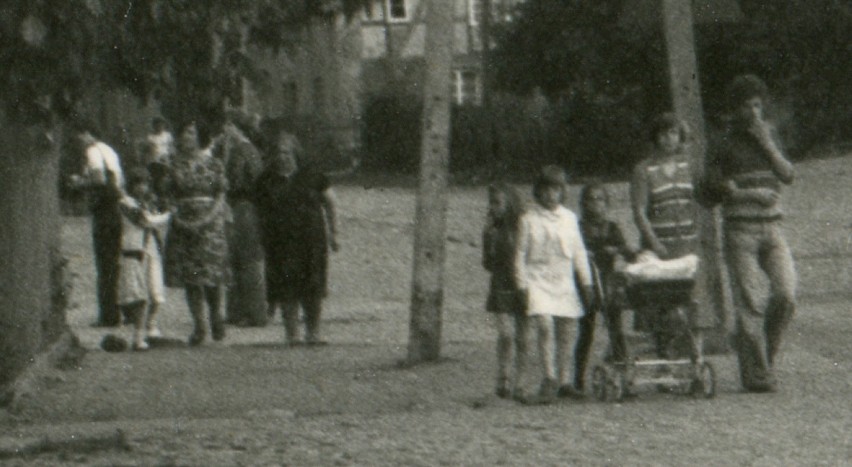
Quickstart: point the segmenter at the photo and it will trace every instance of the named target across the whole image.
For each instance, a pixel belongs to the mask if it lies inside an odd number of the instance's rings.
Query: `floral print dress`
[[[166,282],[169,287],[203,286],[217,286],[227,283],[229,276],[226,225],[231,215],[223,195],[227,189],[227,180],[223,163],[214,157],[202,153],[192,156],[178,158],[172,169],[172,187],[177,210],[173,218],[166,249]]]

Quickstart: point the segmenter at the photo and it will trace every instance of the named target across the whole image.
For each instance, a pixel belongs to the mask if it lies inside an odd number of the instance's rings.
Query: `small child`
[[[584,186],[581,192],[580,210],[581,216],[580,227],[584,242],[587,248],[591,265],[593,269],[597,295],[595,303],[578,322],[578,335],[575,351],[574,387],[581,395],[584,388],[584,378],[593,340],[596,316],[599,309],[603,311],[608,329],[611,353],[608,357],[616,361],[624,361],[626,357],[626,347],[621,326],[620,308],[614,301],[615,287],[612,281],[617,259],[621,257],[630,260],[635,253],[628,247],[622,231],[617,223],[609,218],[610,197],[606,187],[601,183],[594,182]]]
[[[521,217],[515,260],[516,281],[525,298],[527,315],[536,322],[538,330],[538,343],[544,369],[544,376],[537,400],[542,403],[552,402],[556,397],[573,397],[575,392],[570,380],[569,373],[570,357],[569,332],[572,320],[583,316],[593,297],[591,271],[576,215],[562,205],[565,195],[565,175],[561,168],[548,165],[534,183],[533,192],[536,204]]]
[[[522,211],[520,198],[515,190],[506,184],[500,183],[489,186],[488,197],[489,204],[487,222],[483,234],[483,266],[491,275],[486,310],[493,314],[498,332],[497,349],[498,371],[496,393],[501,399],[510,397],[520,400],[524,399],[521,383],[526,363],[528,332],[527,320],[524,311],[524,305],[515,282],[514,271],[514,261],[518,224]],[[514,359],[515,375],[510,390],[510,362]],[[514,336],[511,330],[514,325]]]
[[[162,263],[160,251],[161,245],[160,232],[166,225],[170,217],[169,213],[159,214],[152,212],[150,195],[148,171],[143,168],[137,168],[128,173],[127,192],[120,201],[120,208],[122,215],[122,246],[119,273],[118,301],[124,314],[132,320],[134,326],[133,349],[140,351],[149,349],[145,337],[159,337],[161,334],[156,324],[156,315],[161,304],[165,302]]]

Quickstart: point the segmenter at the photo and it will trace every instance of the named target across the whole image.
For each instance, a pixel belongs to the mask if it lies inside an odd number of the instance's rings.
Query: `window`
[[[481,102],[482,87],[480,74],[476,71],[472,70],[457,70],[453,72],[453,100],[456,105],[479,105]]]
[[[409,20],[408,13],[408,9],[406,0],[385,0],[390,21],[395,22],[400,22]]]
[[[481,23],[484,5],[483,4],[483,0],[468,0],[468,19],[469,25],[473,26],[477,26]]]
[[[409,20],[409,8],[407,0],[374,0],[365,3],[363,7],[363,20],[369,22],[384,22],[384,12],[388,11],[389,22],[404,22]]]
[[[375,21],[380,21],[383,19],[382,12],[382,5],[374,1],[370,1],[363,4],[363,20],[368,22]]]

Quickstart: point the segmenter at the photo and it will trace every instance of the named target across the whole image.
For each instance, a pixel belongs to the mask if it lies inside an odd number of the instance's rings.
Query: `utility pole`
[[[696,55],[691,1],[677,0],[660,0],[662,4],[662,17],[669,69],[670,92],[675,113],[687,121],[692,131],[694,147],[691,152],[694,180],[702,179],[706,163],[705,155],[707,146]],[[722,254],[719,216],[717,210],[699,209],[698,225],[701,242],[699,255],[701,260],[696,287],[696,296],[699,308],[696,325],[702,328],[717,327],[729,316],[731,299],[727,283],[727,272],[721,259]]]
[[[451,67],[453,56],[453,16],[455,0],[432,0],[426,5],[425,20],[426,29],[425,60],[426,65],[423,104],[421,155],[415,224],[414,257],[408,362],[412,364],[427,361],[438,360],[440,353],[443,296],[443,280],[445,257],[446,218],[451,107],[450,103]]]

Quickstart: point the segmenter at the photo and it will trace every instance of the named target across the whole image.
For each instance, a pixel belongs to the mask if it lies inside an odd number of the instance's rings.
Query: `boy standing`
[[[790,250],[781,230],[782,209],[780,202],[780,186],[792,183],[794,173],[793,166],[783,153],[773,126],[764,119],[763,109],[767,93],[766,85],[755,75],[743,75],[734,79],[729,89],[734,119],[708,167],[711,184],[722,203],[726,260],[730,271],[735,307],[733,344],[738,355],[741,382],[745,390],[752,392],[772,392],[776,390],[776,380],[773,368],[783,333],[795,311],[796,274]],[[770,296],[765,308],[759,309],[760,273],[769,278]]]

